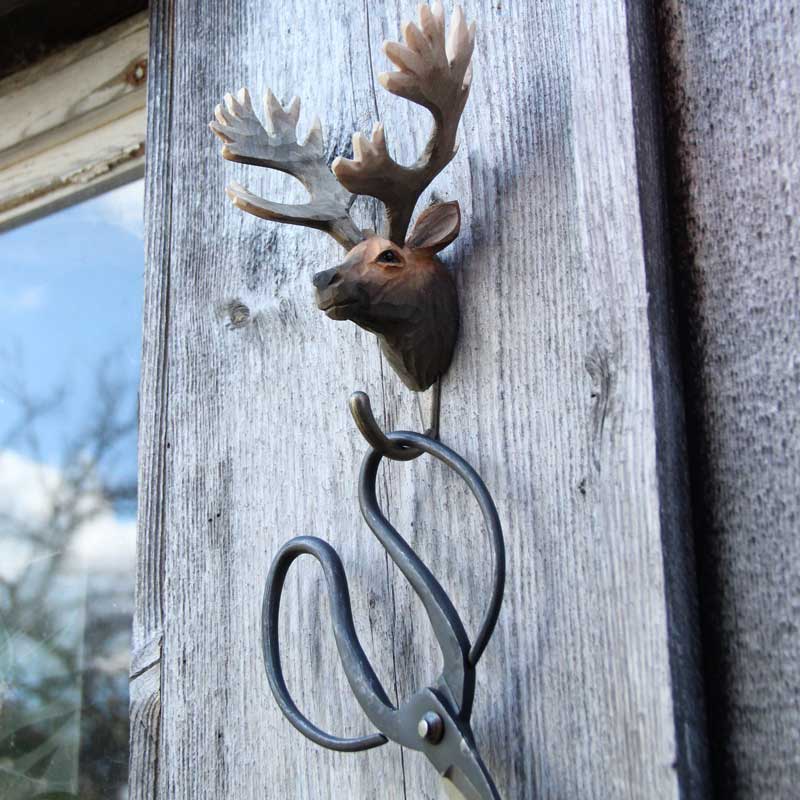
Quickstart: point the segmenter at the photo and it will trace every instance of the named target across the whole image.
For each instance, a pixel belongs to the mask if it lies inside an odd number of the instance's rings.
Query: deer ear
[[[410,236],[404,246],[416,250],[425,250],[431,253],[437,253],[451,243],[458,235],[460,228],[460,208],[458,202],[453,201],[434,205],[424,211],[419,217]]]

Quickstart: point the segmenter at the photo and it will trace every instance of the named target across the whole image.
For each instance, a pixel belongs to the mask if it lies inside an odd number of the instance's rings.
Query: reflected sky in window
[[[127,798],[128,682],[134,570],[136,475],[136,396],[138,383],[143,261],[141,181],[0,235],[0,797],[9,800],[79,797],[83,800]]]

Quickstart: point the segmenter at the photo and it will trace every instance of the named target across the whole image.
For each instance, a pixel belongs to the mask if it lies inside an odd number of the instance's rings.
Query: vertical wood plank
[[[800,781],[800,638],[797,627],[800,604],[800,356],[800,227],[796,205],[800,189],[800,16],[796,4],[769,1],[705,3],[665,0],[659,3],[667,93],[670,193],[676,261],[680,279],[687,371],[687,401],[691,463],[714,770],[719,798],[796,798]]]
[[[685,546],[673,548],[683,486],[664,479],[664,464],[679,464],[680,420],[671,441],[655,392],[674,410],[678,390],[654,374],[672,363],[671,343],[656,308],[666,292],[659,240],[644,228],[660,186],[641,186],[640,161],[653,127],[635,122],[634,43],[643,48],[645,33],[622,0],[567,5],[549,0],[531,5],[466,3],[480,30],[473,94],[465,114],[459,154],[428,196],[461,201],[465,231],[446,257],[457,273],[463,312],[461,342],[443,390],[443,438],[478,468],[496,498],[506,531],[509,567],[507,596],[500,626],[480,667],[474,728],[504,797],[668,798],[699,795],[678,777],[690,757],[703,763],[700,745],[680,746],[675,677],[692,662],[675,665],[674,641],[691,648],[691,615],[676,613],[671,579],[690,570]],[[378,47],[413,10],[405,4],[294,0],[281,4],[176,1],[154,7],[175,25],[169,55],[171,92],[151,99],[151,113],[170,108],[169,150],[155,151],[157,183],[170,202],[165,228],[149,235],[168,238],[168,302],[156,328],[170,391],[150,397],[149,414],[166,419],[166,434],[150,429],[148,443],[164,461],[161,482],[150,471],[144,489],[161,512],[163,640],[158,791],[159,798],[437,798],[439,781],[423,758],[391,745],[359,755],[329,753],[304,740],[283,719],[269,694],[259,652],[260,598],[271,557],[288,537],[318,533],[335,545],[347,567],[358,630],[384,684],[401,699],[437,674],[440,659],[420,605],[359,518],[355,482],[364,445],[345,412],[347,396],[357,387],[369,391],[387,427],[422,428],[416,400],[382,362],[373,338],[349,325],[331,323],[312,306],[310,275],[341,257],[335,245],[313,232],[271,225],[241,214],[226,203],[222,188],[232,177],[277,200],[302,196],[282,178],[222,161],[204,123],[223,93],[243,85],[304,99],[301,125],[321,113],[329,156],[349,151],[349,134],[381,116],[400,160],[410,162],[428,130],[425,115],[375,89],[374,72],[386,68]],[[444,469],[422,461],[384,466],[380,496],[391,518],[448,589],[472,631],[488,598],[487,549],[477,512],[465,491]],[[290,574],[282,624],[287,678],[300,706],[322,727],[344,735],[369,731],[338,666],[321,575],[303,560]],[[150,259],[147,281],[160,286],[165,272]],[[374,218],[374,206],[358,202],[363,222]]]
[[[129,787],[131,800],[146,800],[157,797],[161,719],[161,663],[163,632],[163,599],[165,516],[170,494],[165,479],[169,448],[166,431],[170,408],[168,359],[172,224],[172,73],[173,46],[171,2],[153,3],[150,15],[150,45],[148,87],[147,141],[148,163],[145,187],[146,268],[143,313],[143,338],[139,409],[139,486],[137,550],[137,570],[130,697],[130,760]]]
[[[651,330],[657,332],[650,337],[657,467],[660,499],[659,506],[668,613],[671,686],[677,750],[676,768],[682,796],[707,797],[712,789],[706,738],[707,725],[702,667],[697,580],[688,475],[682,357],[679,343],[672,255],[669,238],[670,224],[667,199],[662,86],[659,71],[655,9],[650,3],[628,3],[629,49],[639,197]]]

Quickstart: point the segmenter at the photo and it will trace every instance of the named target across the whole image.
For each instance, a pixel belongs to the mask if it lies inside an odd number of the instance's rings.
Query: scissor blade
[[[469,800],[448,777],[442,777],[442,783],[446,797],[450,800]]]
[[[455,766],[451,767],[442,777],[442,781],[447,797],[451,800],[500,800],[500,796],[482,762],[471,761],[468,768],[470,775]]]
[[[457,800],[501,800],[492,778],[479,753],[468,721],[452,711],[447,699],[434,689],[429,687],[421,691],[404,703],[400,712],[403,737],[401,741],[404,745],[423,752],[439,773],[449,794]],[[421,733],[417,722],[430,716],[437,718],[440,724],[439,738],[432,739]]]

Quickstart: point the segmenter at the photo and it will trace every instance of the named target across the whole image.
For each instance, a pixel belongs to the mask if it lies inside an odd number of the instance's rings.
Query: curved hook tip
[[[405,461],[413,460],[421,455],[423,451],[419,448],[411,446],[397,444],[389,439],[378,424],[373,413],[370,398],[365,392],[358,390],[352,393],[348,402],[349,408],[356,425],[364,438],[373,448],[392,460]],[[439,440],[439,426],[441,387],[438,378],[434,388],[431,427],[425,431],[424,435],[435,440]]]
[[[386,436],[378,424],[373,413],[369,396],[364,391],[354,391],[349,398],[349,408],[356,425],[364,438],[374,449],[390,459],[402,461],[412,460],[421,455],[423,451],[417,448],[397,444],[390,441]]]

